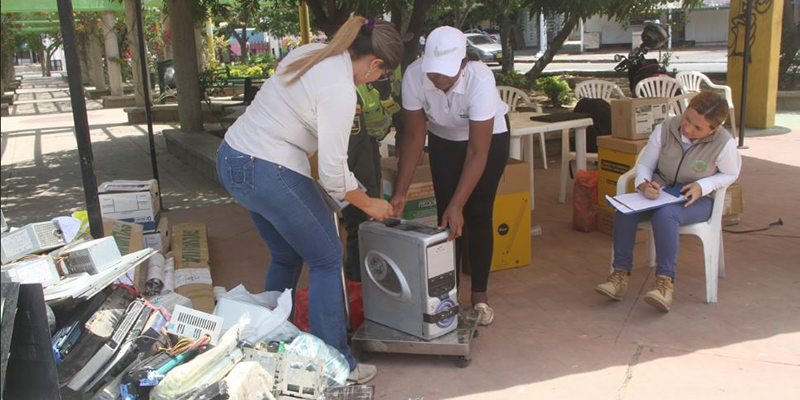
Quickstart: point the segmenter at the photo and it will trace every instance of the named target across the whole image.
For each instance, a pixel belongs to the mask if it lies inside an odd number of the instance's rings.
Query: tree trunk
[[[104,90],[107,88],[105,79],[105,75],[103,65],[103,46],[100,41],[100,28],[97,20],[92,20],[92,22],[89,26],[88,36],[87,51],[88,58],[87,62],[89,69],[90,84],[98,90]]]
[[[51,68],[52,52],[51,54],[48,50],[44,50],[44,62],[45,76],[50,77],[51,75]]]
[[[45,77],[49,76],[48,74],[47,67],[45,61],[44,53],[45,53],[43,49],[41,49],[37,51],[37,59],[38,57],[40,63],[42,76]]]
[[[203,130],[201,103],[201,98],[194,29],[194,24],[185,21],[193,21],[193,15],[185,0],[169,0],[169,14],[173,47],[175,75],[177,87],[179,117],[181,129],[186,132],[198,132]]]
[[[241,29],[241,35],[236,37],[240,46],[240,51],[241,57],[239,58],[243,61],[249,61],[249,50],[247,47],[247,43],[249,38],[247,32],[247,28],[249,16],[247,12],[244,12],[243,25]]]
[[[145,97],[150,95],[149,75],[142,77],[139,54],[139,50],[138,31],[136,21],[136,9],[134,0],[123,0],[125,8],[125,18],[128,34],[127,40],[130,46],[132,72],[135,101],[136,107],[144,107],[144,101]]]
[[[196,48],[197,60],[198,71],[202,73],[205,69],[206,61],[206,53],[203,47],[203,40],[202,29],[203,25],[202,22],[196,22],[194,28],[195,44]]]
[[[578,15],[567,17],[563,26],[551,43],[548,43],[547,49],[541,57],[536,62],[530,71],[525,74],[530,81],[535,81],[541,74],[547,65],[551,62],[555,55],[560,49],[572,31],[577,25],[580,19]]]
[[[101,22],[104,33],[104,40],[106,59],[106,65],[111,96],[119,96],[123,95],[123,84],[122,80],[118,39],[114,27],[116,23],[115,13],[108,11],[102,13],[102,18]]]
[[[88,40],[86,32],[80,31],[76,33],[76,40],[77,50],[80,60],[81,71],[80,72],[82,86],[91,86],[91,81],[89,71],[89,67],[88,60],[89,56],[88,49]]]
[[[413,33],[413,38],[405,43],[405,48],[402,66],[404,69],[416,59],[419,51],[419,40],[427,14],[434,0],[414,0],[413,10],[408,24],[407,31]]]
[[[7,45],[4,45],[0,51],[0,93],[4,93],[10,84],[14,79],[14,60],[13,53]]]
[[[511,19],[504,0],[496,0],[496,4],[501,14],[497,17],[500,21],[501,31],[501,39],[502,53],[503,57],[501,63],[503,73],[511,73],[514,69],[514,54],[512,28]]]

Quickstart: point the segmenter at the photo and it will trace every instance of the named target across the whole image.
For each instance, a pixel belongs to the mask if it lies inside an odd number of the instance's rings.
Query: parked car
[[[500,43],[501,33],[499,29],[491,28],[482,30],[480,29],[471,29],[464,32],[467,33],[474,33],[483,34],[489,36],[494,42]]]
[[[501,45],[493,41],[488,35],[476,33],[467,33],[466,35],[468,51],[472,51],[479,55],[482,62],[499,62],[502,58],[502,49]]]

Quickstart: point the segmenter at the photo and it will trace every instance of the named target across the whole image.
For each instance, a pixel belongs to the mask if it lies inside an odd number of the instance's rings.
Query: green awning
[[[2,0],[1,12],[4,14],[11,13],[58,12],[57,0]],[[124,12],[124,6],[121,0],[72,0],[73,10],[77,12],[83,11],[87,12],[106,11]]]

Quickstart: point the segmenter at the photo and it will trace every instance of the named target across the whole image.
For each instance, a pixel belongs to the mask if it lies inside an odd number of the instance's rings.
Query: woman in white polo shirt
[[[392,209],[387,201],[369,197],[360,189],[347,164],[348,143],[357,103],[356,85],[375,81],[390,74],[401,62],[404,44],[391,23],[353,16],[339,30],[329,44],[310,44],[292,51],[280,64],[275,75],[266,82],[244,114],[229,129],[218,151],[217,173],[232,197],[249,211],[259,233],[270,249],[271,261],[265,284],[267,291],[282,291],[296,286],[304,261],[310,266],[309,317],[311,332],[342,353],[352,369],[348,380],[363,384],[376,375],[375,366],[356,362],[348,348],[340,277],[344,252],[335,230],[332,216],[311,176],[308,156],[318,153],[320,183],[332,197],[346,200],[374,219],[381,220],[389,216]]]
[[[508,158],[510,136],[508,131],[507,106],[498,95],[493,72],[481,61],[468,59],[466,48],[466,38],[460,30],[447,26],[434,29],[427,38],[424,56],[408,67],[403,78],[402,95],[405,123],[405,130],[400,147],[399,173],[391,202],[397,216],[402,212],[411,178],[423,149],[427,132],[430,163],[440,227],[450,229],[450,240],[456,239],[457,254],[462,254],[463,240],[458,239],[465,230],[470,241],[467,251],[471,269],[471,302],[480,313],[479,323],[486,326],[492,323],[494,314],[488,303],[487,287],[492,256],[493,240],[492,216],[495,194]]]

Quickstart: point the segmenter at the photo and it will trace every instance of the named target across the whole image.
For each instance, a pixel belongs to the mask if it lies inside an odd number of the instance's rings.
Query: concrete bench
[[[108,95],[109,96],[102,96],[103,108],[113,108],[134,107],[136,104],[135,95],[112,96]]]
[[[179,121],[178,104],[164,104],[162,105],[152,105],[151,108],[153,123],[177,122]],[[128,114],[128,124],[143,124],[147,122],[144,107],[126,107],[122,110]]]
[[[777,102],[776,106],[777,110],[788,111],[795,111],[800,110],[800,91],[777,91]]]

